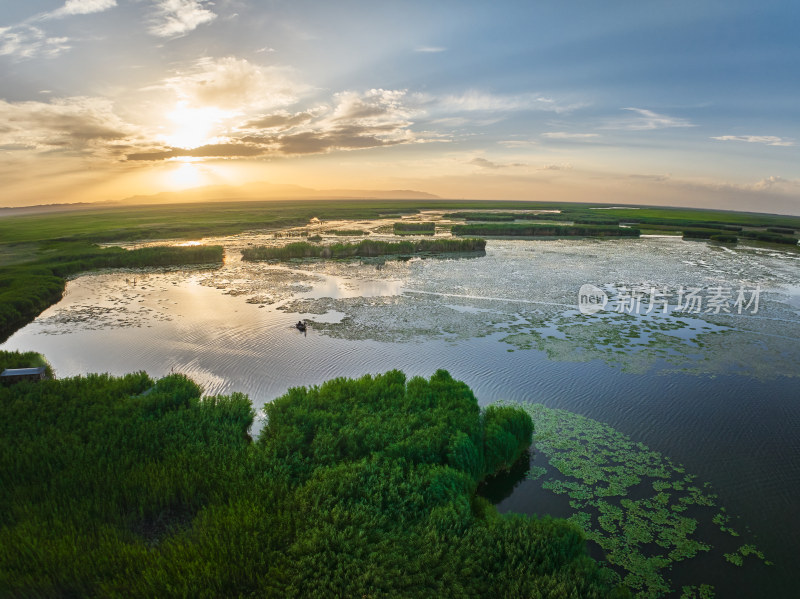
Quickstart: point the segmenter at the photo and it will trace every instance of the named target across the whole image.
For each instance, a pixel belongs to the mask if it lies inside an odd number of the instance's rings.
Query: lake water
[[[711,581],[720,597],[788,597],[800,582],[792,557],[800,526],[796,513],[800,488],[800,408],[797,390],[800,360],[800,255],[797,251],[746,247],[729,248],[665,237],[619,240],[489,240],[485,256],[336,262],[244,263],[238,252],[249,244],[282,243],[271,235],[251,234],[202,241],[226,246],[225,266],[214,270],[120,271],[87,275],[68,282],[65,298],[3,344],[2,349],[45,353],[59,377],[95,372],[123,373],[144,370],[156,378],[175,370],[193,377],[210,395],[244,391],[258,408],[294,386],[316,384],[337,376],[357,376],[398,368],[410,375],[429,376],[440,367],[469,384],[483,405],[499,400],[539,403],[576,412],[607,424],[669,458],[709,483],[745,533],[776,565],[716,566],[701,560],[674,573],[676,585]],[[567,516],[569,506],[543,492],[540,481],[524,480],[498,500],[500,510]],[[610,298],[605,309],[593,315],[579,312],[578,292],[583,284],[593,284]],[[703,308],[677,311],[677,301],[693,291]],[[372,228],[380,238],[381,223],[348,223],[347,228]],[[305,335],[292,326],[301,318],[310,322]]]

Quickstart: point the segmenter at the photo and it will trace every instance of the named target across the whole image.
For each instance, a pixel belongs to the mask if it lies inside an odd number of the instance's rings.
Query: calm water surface
[[[396,368],[427,377],[440,367],[470,385],[483,405],[501,399],[540,403],[573,411],[603,422],[673,459],[713,486],[730,513],[741,516],[739,528],[750,527],[754,539],[776,566],[749,568],[743,576],[713,575],[719,597],[788,597],[800,582],[791,558],[800,527],[796,513],[800,491],[800,411],[797,388],[800,362],[800,255],[794,251],[748,248],[731,249],[661,237],[632,240],[490,240],[485,256],[401,261],[301,262],[278,265],[240,262],[239,250],[249,244],[274,243],[271,237],[253,234],[206,241],[226,245],[226,264],[220,269],[100,273],[69,281],[65,298],[8,340],[1,349],[35,350],[46,354],[59,377],[95,372],[124,373],[143,369],[156,378],[174,370],[190,375],[211,394],[245,391],[258,409],[293,386],[316,384],[337,376],[358,376]],[[499,505],[500,510],[568,516],[565,507],[542,490],[540,481],[523,481]],[[729,313],[676,313],[679,289],[695,288],[706,302],[716,288],[730,289]],[[613,311],[629,288],[655,289],[670,302],[666,314],[643,301],[638,310]],[[598,286],[611,298],[606,311],[583,317],[578,310],[578,289],[586,282]],[[701,561],[674,574],[678,583],[694,582],[699,568],[707,580],[709,566]],[[758,288],[759,306],[737,312],[733,304],[740,288],[748,301]],[[301,318],[310,322],[306,335],[292,327]]]

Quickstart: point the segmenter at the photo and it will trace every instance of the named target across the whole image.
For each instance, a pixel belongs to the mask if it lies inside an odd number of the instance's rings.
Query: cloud
[[[299,94],[305,92],[306,87],[296,83],[289,76],[290,70],[282,67],[264,67],[232,56],[219,59],[203,58],[198,60],[188,72],[179,74],[164,81],[161,87],[173,90],[178,98],[191,106],[205,107],[210,106],[235,112],[257,109],[267,110],[290,105],[297,101]]]
[[[71,38],[60,36],[51,36],[35,23],[75,15],[82,15],[105,11],[116,6],[116,0],[67,0],[63,6],[51,12],[40,13],[20,23],[6,27],[0,27],[0,56],[9,56],[19,59],[29,59],[37,57],[54,58],[71,49]]]
[[[111,102],[101,98],[73,97],[45,102],[7,102],[0,99],[0,145],[39,152],[65,151],[70,153],[93,154],[109,150],[116,143],[125,142],[135,134],[134,128],[120,119],[114,112]]]
[[[379,122],[405,120],[411,115],[412,110],[404,105],[404,100],[407,94],[406,90],[395,90],[371,89],[364,93],[349,91],[342,92],[335,94],[336,107],[333,113],[333,119],[340,121],[356,120],[375,124]]]
[[[422,53],[438,53],[445,52],[447,49],[443,47],[433,46],[421,46],[423,47],[418,47],[414,49],[415,52]]]
[[[82,15],[102,12],[117,6],[116,0],[66,0],[65,4],[60,8],[41,16],[42,19],[58,18],[75,15]]]
[[[334,105],[293,113],[282,110],[248,119],[241,125],[231,129],[221,143],[185,150],[169,146],[129,153],[128,160],[163,160],[180,156],[210,157],[249,157],[259,155],[299,155],[330,152],[336,150],[352,150],[405,144],[425,140],[411,131],[413,109],[405,105],[405,90],[372,89],[365,92],[346,91],[334,95]]]
[[[573,111],[586,105],[581,103],[566,104],[560,103],[553,99],[536,94],[497,95],[477,90],[470,90],[460,95],[449,95],[438,101],[441,107],[450,112],[469,112],[476,111],[501,112],[522,111],[526,110],[562,113]]]
[[[541,136],[548,139],[565,140],[588,140],[599,137],[599,134],[593,133],[580,133],[558,132],[546,132],[541,134]]]
[[[791,140],[775,136],[744,136],[727,135],[723,136],[710,137],[712,139],[722,141],[737,141],[751,143],[758,143],[773,146],[794,146],[795,142]]]
[[[668,173],[669,174],[633,174],[629,175],[630,179],[642,180],[656,182],[663,182],[672,180],[672,175]]]
[[[502,168],[502,165],[481,157],[477,157],[473,159],[468,163],[470,164],[484,168],[493,169],[497,169]]]
[[[372,89],[362,93],[347,91],[335,94],[334,99],[335,105],[330,113],[308,124],[299,130],[283,136],[278,140],[280,152],[287,154],[300,154],[324,152],[336,149],[359,149],[411,143],[417,139],[409,127],[414,123],[410,120],[415,111],[405,104],[406,90]]]
[[[529,147],[539,145],[535,140],[523,139],[518,140],[507,140],[499,141],[498,143],[503,146],[509,148],[531,148]]]
[[[770,176],[752,185],[751,188],[757,191],[775,191],[787,193],[792,193],[796,194],[800,189],[800,180],[790,180],[776,176]]]
[[[523,167],[528,165],[521,163],[512,163],[506,164],[498,163],[494,162],[482,157],[477,157],[469,161],[469,164],[483,168],[494,170],[506,168],[511,167]]]
[[[265,154],[265,149],[256,145],[237,143],[222,143],[220,144],[211,144],[189,149],[173,148],[128,154],[126,160],[137,161],[155,161],[181,157],[233,158],[240,157],[251,157]]]
[[[601,128],[606,129],[625,130],[636,131],[653,130],[671,128],[694,127],[695,125],[685,119],[656,113],[652,111],[638,108],[629,107],[622,109],[635,113],[637,116],[622,120],[613,121]]]
[[[39,27],[26,24],[21,24],[9,27],[0,28],[0,56],[9,56],[19,59],[28,59],[36,57],[53,58],[67,51],[71,48],[69,37],[51,37]]]
[[[155,10],[150,22],[149,33],[158,37],[173,38],[180,37],[194,30],[201,25],[213,21],[218,15],[204,7],[207,3],[203,0],[157,0]]]
[[[282,136],[279,140],[280,153],[292,155],[304,154],[321,153],[333,150],[345,150],[362,149],[394,145],[411,141],[411,136],[406,134],[405,138],[394,136],[385,136],[354,128],[348,131],[341,130],[323,131],[311,131]]]
[[[315,116],[314,111],[308,111],[291,114],[285,111],[259,117],[245,123],[243,127],[249,129],[276,129],[285,130],[302,124],[312,120]]]
[[[292,155],[320,153],[336,150],[348,150],[387,146],[413,142],[417,139],[410,129],[413,110],[405,105],[406,90],[371,89],[365,92],[346,91],[334,95],[334,106],[329,112],[319,109],[315,112],[298,113],[289,118],[304,120],[282,133],[272,135],[268,130],[263,142],[271,146],[279,154]],[[266,124],[273,125],[277,120],[267,120]]]

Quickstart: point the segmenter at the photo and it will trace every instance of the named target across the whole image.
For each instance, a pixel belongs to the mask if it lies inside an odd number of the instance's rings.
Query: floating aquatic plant
[[[712,550],[712,546],[697,535],[699,519],[707,519],[733,538],[739,535],[730,525],[730,515],[716,504],[717,496],[711,492],[709,483],[699,484],[694,475],[686,473],[683,467],[605,424],[568,411],[548,408],[539,404],[514,404],[521,406],[532,416],[535,426],[534,447],[547,458],[556,475],[543,479],[542,487],[556,494],[565,495],[575,512],[569,519],[583,529],[588,539],[603,549],[606,561],[620,573],[622,581],[640,598],[658,598],[673,591],[669,576],[672,565]],[[769,564],[763,553],[751,544],[744,544],[733,553],[723,554],[726,560],[738,566],[743,565],[745,556],[753,556]],[[682,588],[682,598],[713,598],[713,587],[704,584]],[[534,467],[528,477],[535,480],[552,471],[541,467]],[[710,508],[716,508],[714,516],[708,514]]]
[[[691,585],[682,587],[682,593],[679,599],[712,599],[715,597],[714,588],[712,585],[703,584],[699,586]]]
[[[744,562],[744,558],[750,555],[753,555],[764,562],[768,565],[772,564],[765,558],[764,554],[753,545],[751,544],[746,544],[739,547],[736,552],[724,554],[725,559],[736,566],[742,566]]]
[[[531,480],[535,480],[541,477],[548,472],[545,468],[538,466],[534,466],[530,468],[527,474],[527,478]]]

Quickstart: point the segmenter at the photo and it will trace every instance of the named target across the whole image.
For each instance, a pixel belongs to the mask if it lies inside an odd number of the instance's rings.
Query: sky
[[[451,198],[608,202],[689,206],[800,214],[800,4],[793,0],[624,0],[426,1],[114,0],[0,0],[0,206],[105,201],[211,185],[290,184],[317,189],[412,189]]]

